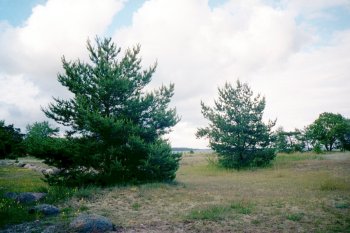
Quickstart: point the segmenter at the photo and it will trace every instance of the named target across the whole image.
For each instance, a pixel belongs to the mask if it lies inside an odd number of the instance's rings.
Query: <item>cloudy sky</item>
[[[0,0],[0,118],[23,129],[27,124],[46,119],[39,107],[46,106],[52,100],[52,96],[67,96],[68,92],[57,83],[57,73],[62,71],[60,58],[64,55],[70,60],[79,58],[83,60],[87,59],[86,40],[95,36],[110,37],[123,49],[139,43],[142,47],[141,51],[144,68],[158,60],[158,68],[151,85],[152,89],[163,84],[175,83],[175,93],[172,104],[177,110],[182,119],[168,136],[173,146],[184,146],[196,148],[205,148],[208,141],[195,139],[196,128],[207,125],[200,112],[200,100],[211,105],[217,96],[217,87],[227,82],[234,82],[238,79],[249,83],[255,93],[262,93],[266,98],[265,120],[277,118],[277,124],[287,129],[301,128],[315,120],[320,113],[327,111],[341,114],[350,118],[350,0],[169,0]]]

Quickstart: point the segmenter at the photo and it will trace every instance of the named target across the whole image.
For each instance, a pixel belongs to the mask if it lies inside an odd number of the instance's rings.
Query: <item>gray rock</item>
[[[52,215],[56,215],[59,214],[60,210],[55,206],[47,204],[41,204],[34,207],[29,210],[29,213],[41,213],[45,215],[46,216]]]
[[[19,193],[16,198],[17,201],[21,203],[31,203],[40,200],[46,196],[48,194],[44,193],[38,193],[26,192],[24,193]]]
[[[101,233],[111,231],[113,230],[113,225],[111,221],[105,217],[97,215],[90,215],[82,214],[74,219],[70,224],[69,227],[71,231],[71,232],[82,233]]]
[[[18,195],[16,193],[12,192],[8,192],[4,194],[4,197],[7,198],[12,199],[16,199]]]
[[[20,162],[15,165],[19,167],[24,167],[26,164],[22,162]]]
[[[31,164],[26,164],[22,167],[29,169],[33,169],[37,167]]]
[[[54,174],[54,170],[51,168],[47,168],[49,169],[44,169],[42,172],[43,174],[48,175]]]
[[[3,166],[9,166],[14,164],[14,162],[7,160],[0,160],[0,165]]]
[[[25,233],[40,232],[38,228],[34,227],[39,224],[37,222],[34,222],[30,223],[24,223],[16,225],[12,225],[5,229],[1,230],[0,229],[0,233]]]
[[[41,232],[43,233],[55,233],[57,230],[57,226],[53,225],[51,226],[50,226],[44,229],[45,230]]]

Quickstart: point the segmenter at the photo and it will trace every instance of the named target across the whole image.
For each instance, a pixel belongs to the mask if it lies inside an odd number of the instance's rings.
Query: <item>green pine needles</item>
[[[72,98],[68,99],[54,98],[54,102],[43,110],[47,117],[69,128],[64,139],[60,139],[50,147],[50,151],[43,156],[47,163],[62,169],[58,174],[47,176],[48,181],[53,184],[60,183],[78,185],[93,183],[105,185],[123,182],[165,181],[174,179],[179,165],[180,155],[172,153],[169,143],[162,138],[179,120],[175,110],[168,107],[174,92],[174,85],[162,86],[157,90],[148,93],[143,89],[149,84],[156,69],[156,64],[144,70],[141,66],[141,59],[139,58],[140,46],[128,49],[122,57],[121,50],[109,39],[97,39],[95,48],[88,40],[87,46],[90,56],[90,62],[68,61],[63,57],[62,61],[64,73],[58,75],[58,81],[72,93]]]
[[[265,105],[265,98],[258,95],[253,97],[253,92],[247,84],[237,81],[236,86],[226,83],[224,87],[218,89],[219,93],[219,98],[215,101],[215,105],[213,108],[206,106],[203,102],[201,103],[203,116],[210,121],[208,127],[198,129],[197,133],[197,137],[205,137],[209,138],[209,143],[211,148],[218,153],[219,159],[219,163],[223,166],[229,168],[239,168],[251,166],[263,166],[269,163],[275,156],[275,152],[271,147],[272,138],[271,133],[271,129],[276,123],[271,121],[267,124],[263,123],[262,118]]]

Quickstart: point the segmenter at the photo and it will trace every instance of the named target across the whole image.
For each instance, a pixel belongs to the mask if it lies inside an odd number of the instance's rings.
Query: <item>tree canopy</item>
[[[24,152],[24,149],[22,144],[23,136],[24,136],[21,132],[19,128],[15,128],[13,124],[7,125],[6,126],[5,121],[0,121],[0,159],[2,159],[8,157],[12,157],[23,156]]]
[[[203,116],[209,120],[209,126],[204,128],[199,128],[197,132],[197,137],[208,137],[210,147],[219,154],[219,161],[223,166],[237,168],[248,166],[260,166],[269,163],[275,156],[274,150],[270,148],[272,139],[271,134],[271,129],[276,123],[271,121],[266,125],[262,120],[263,113],[265,106],[265,98],[259,95],[255,96],[254,95],[248,84],[237,81],[236,86],[226,83],[224,87],[218,89],[219,97],[213,108],[201,103]]]
[[[58,75],[58,81],[71,92],[73,97],[69,99],[54,98],[54,102],[43,110],[46,116],[69,128],[64,148],[58,147],[61,151],[56,158],[48,157],[46,158],[51,164],[63,169],[61,174],[67,179],[71,177],[75,179],[93,180],[101,183],[127,182],[131,180],[172,180],[178,167],[179,155],[171,153],[170,144],[161,137],[170,131],[173,126],[179,121],[176,110],[168,107],[174,92],[174,85],[162,86],[157,90],[146,92],[145,87],[149,84],[156,69],[156,63],[147,69],[141,69],[140,49],[139,45],[131,49],[127,49],[124,55],[120,54],[121,50],[108,38],[102,40],[97,38],[95,48],[88,40],[87,47],[89,54],[90,62],[86,63],[79,60],[71,61],[62,58],[64,73]]]
[[[305,137],[304,132],[298,129],[296,129],[293,131],[286,131],[282,128],[284,127],[278,127],[276,131],[274,137],[275,137],[274,142],[275,147],[279,153],[280,152],[290,153],[293,152],[302,152],[302,151],[307,149],[307,143]]]
[[[346,150],[349,144],[350,126],[350,120],[345,118],[340,114],[331,113],[325,112],[321,114],[314,122],[308,126],[306,131],[307,137],[311,139],[314,145],[318,143],[324,146],[327,151],[331,151],[337,147],[339,147]]]

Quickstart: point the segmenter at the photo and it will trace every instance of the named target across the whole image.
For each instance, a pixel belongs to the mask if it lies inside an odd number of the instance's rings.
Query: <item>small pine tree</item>
[[[121,49],[108,39],[101,40],[96,38],[97,47],[92,46],[89,40],[87,47],[90,54],[90,63],[84,63],[80,61],[69,62],[63,57],[62,61],[65,74],[58,74],[58,81],[72,93],[73,97],[67,100],[56,98],[44,112],[46,116],[65,126],[71,127],[67,132],[67,140],[59,143],[46,159],[53,165],[62,168],[62,172],[56,176],[51,178],[51,183],[69,181],[74,184],[93,182],[101,184],[109,184],[119,182],[142,181],[157,180],[157,181],[174,179],[180,157],[180,155],[171,153],[171,148],[168,142],[162,138],[179,120],[175,110],[168,107],[174,92],[174,85],[164,86],[152,92],[144,91],[145,86],[150,83],[153,74],[156,68],[156,64],[145,70],[141,66],[141,60],[138,56],[140,51],[140,45],[127,50],[123,57],[119,58]]]
[[[208,137],[211,148],[218,153],[220,165],[230,168],[238,168],[250,166],[262,166],[268,164],[275,156],[275,152],[271,147],[272,138],[271,135],[271,129],[276,123],[270,121],[267,125],[262,122],[262,118],[265,105],[265,98],[262,98],[258,95],[254,97],[251,89],[247,84],[237,81],[236,88],[226,82],[224,87],[218,89],[219,93],[219,99],[215,101],[215,105],[213,108],[206,106],[202,101],[202,113],[210,122],[208,127],[198,129],[197,133],[197,137]]]

